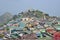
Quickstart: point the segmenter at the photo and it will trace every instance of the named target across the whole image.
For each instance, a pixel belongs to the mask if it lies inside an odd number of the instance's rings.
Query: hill
[[[40,18],[44,16],[45,15],[44,12],[37,10],[27,10],[29,11],[22,12],[18,14],[18,16],[27,17],[33,17]]]
[[[13,16],[11,13],[7,12],[5,13],[4,14],[0,16],[0,26],[8,22]]]
[[[32,17],[41,18],[45,16],[48,18],[50,16],[48,14],[44,14],[44,12],[37,10],[30,10],[23,12],[17,14],[19,15],[12,15],[12,14],[8,12],[4,13],[1,17],[0,15],[0,26],[7,23],[10,19],[14,19],[15,21],[16,18],[23,17],[21,18],[26,17]]]

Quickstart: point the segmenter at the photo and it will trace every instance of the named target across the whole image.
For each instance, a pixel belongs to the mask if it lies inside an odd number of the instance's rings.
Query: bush
[[[4,34],[0,34],[0,38],[3,38],[4,36]]]

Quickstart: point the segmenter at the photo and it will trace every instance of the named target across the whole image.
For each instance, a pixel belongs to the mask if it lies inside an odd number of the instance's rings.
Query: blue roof
[[[25,27],[25,23],[23,22],[21,22],[19,23],[20,27],[18,28],[24,28]]]

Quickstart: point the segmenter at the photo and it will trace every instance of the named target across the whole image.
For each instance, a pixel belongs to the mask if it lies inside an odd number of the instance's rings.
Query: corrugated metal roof
[[[5,27],[0,27],[0,30],[3,30],[4,28]]]

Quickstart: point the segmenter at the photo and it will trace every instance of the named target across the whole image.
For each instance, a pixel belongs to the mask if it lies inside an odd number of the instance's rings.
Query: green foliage
[[[9,31],[9,27],[7,27],[6,30]]]
[[[14,15],[13,18],[14,20],[19,17],[16,15]]]
[[[41,18],[39,17],[43,17],[43,12],[36,10],[34,14],[36,14],[36,17]]]
[[[49,14],[45,14],[45,16],[49,16]]]
[[[3,38],[4,36],[4,34],[0,34],[0,38]]]
[[[43,12],[38,10],[31,10],[33,11],[29,10],[27,12],[23,12],[19,13],[18,17],[19,16],[20,18],[22,14],[22,17],[29,17],[27,16],[32,17],[37,17],[38,18],[43,17]]]
[[[0,26],[4,25],[0,23]]]

